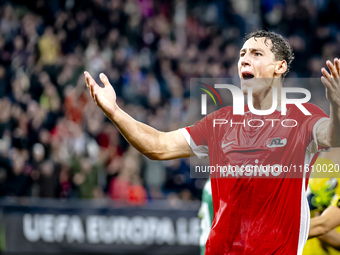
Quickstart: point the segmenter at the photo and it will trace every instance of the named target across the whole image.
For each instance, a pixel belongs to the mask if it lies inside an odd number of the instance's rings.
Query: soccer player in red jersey
[[[265,119],[264,116],[257,116],[250,112],[247,104],[244,115],[233,115],[233,107],[224,107],[208,115],[192,126],[170,132],[161,132],[133,119],[117,106],[115,92],[104,74],[99,75],[104,88],[95,83],[89,73],[85,72],[86,83],[95,102],[117,127],[130,144],[150,159],[165,160],[193,156],[204,157],[209,156],[211,166],[218,165],[244,166],[249,165],[312,165],[321,148],[340,147],[340,61],[334,58],[334,65],[330,60],[326,62],[330,73],[323,67],[321,80],[326,89],[326,96],[330,103],[330,118],[314,104],[302,104],[312,115],[305,115],[294,105],[287,105],[286,115],[281,115],[280,95],[277,101],[278,108],[265,118],[282,120],[293,119],[298,123],[297,128],[286,128],[268,121],[260,128],[246,125],[219,125],[214,127],[214,119],[233,119],[234,122],[241,123],[250,119]],[[310,222],[306,191],[308,176],[304,175],[300,178],[220,178],[211,178],[214,211],[213,222],[206,246],[206,255],[216,254],[302,254],[302,250],[308,236]],[[293,56],[292,49],[283,37],[273,32],[257,31],[247,36],[240,53],[238,65],[238,73],[241,80],[241,88],[245,94],[251,86],[254,109],[265,110],[270,108],[273,102],[273,88],[277,89],[279,96],[281,91],[282,79],[289,69]]]

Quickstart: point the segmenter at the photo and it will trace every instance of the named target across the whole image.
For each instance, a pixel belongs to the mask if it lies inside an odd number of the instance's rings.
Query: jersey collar
[[[244,106],[244,110],[245,114],[247,113],[251,113],[249,109],[248,104]],[[281,112],[281,105],[280,105],[276,108],[276,112],[277,111]]]

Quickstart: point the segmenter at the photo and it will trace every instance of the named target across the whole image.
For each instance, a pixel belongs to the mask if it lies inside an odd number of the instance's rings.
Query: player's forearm
[[[338,250],[340,250],[340,234],[335,230],[337,229],[334,229],[332,230],[326,234],[319,237],[318,237],[320,241],[321,241],[326,244]]]
[[[311,238],[319,236],[327,233],[325,226],[324,217],[323,219],[320,215],[319,217],[312,218],[310,222],[310,227],[309,234],[308,238]]]
[[[329,145],[332,147],[340,147],[340,106],[330,104],[330,119],[327,132],[328,136]]]
[[[155,160],[160,159],[158,156],[162,154],[165,150],[161,137],[164,133],[157,130],[153,128],[134,119],[121,109],[117,105],[114,114],[106,114],[110,119],[116,126],[120,132],[131,145],[144,155],[149,158]]]
[[[330,206],[323,212],[321,216],[311,219],[310,225],[309,238],[315,237],[326,234],[334,228],[340,225],[340,210],[338,207],[334,206]]]
[[[160,138],[162,132],[157,130],[134,119],[129,115],[117,106],[117,108],[112,116],[108,116],[113,123],[114,123],[120,132],[130,144],[140,152],[147,157],[151,159],[158,159],[157,156],[162,150],[162,146]]]

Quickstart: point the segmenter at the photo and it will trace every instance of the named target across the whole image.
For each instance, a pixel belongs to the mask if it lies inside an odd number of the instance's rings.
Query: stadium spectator
[[[335,1],[283,1],[261,1],[259,6],[248,0],[238,1],[186,1],[184,7],[176,1],[120,1],[85,1],[62,1],[54,5],[45,0],[45,6],[41,7],[34,1],[26,6],[8,2],[0,7],[0,185],[1,195],[98,198],[107,197],[128,199],[129,195],[123,194],[117,186],[133,186],[130,197],[135,201],[170,197],[174,202],[178,199],[198,199],[203,186],[188,177],[188,161],[176,160],[170,163],[159,162],[155,163],[141,158],[133,174],[126,174],[125,158],[131,159],[129,146],[115,128],[110,127],[85,90],[82,73],[86,68],[97,79],[100,72],[106,72],[117,93],[119,106],[134,118],[163,131],[173,130],[187,125],[189,121],[188,109],[190,82],[190,77],[235,77],[237,73],[235,69],[243,34],[257,28],[265,27],[287,36],[296,56],[289,77],[321,77],[320,67],[329,56],[340,55],[340,48],[336,46],[340,43],[338,15],[339,8]],[[313,102],[321,106],[324,99],[324,87],[320,85],[312,88]],[[41,186],[43,178],[53,178],[50,191]],[[76,168],[72,162],[75,157],[79,161]],[[132,194],[145,194],[138,197]],[[40,159],[43,150],[45,155]]]

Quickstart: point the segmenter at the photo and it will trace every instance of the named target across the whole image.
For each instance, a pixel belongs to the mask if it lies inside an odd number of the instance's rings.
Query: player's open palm
[[[113,88],[109,82],[107,77],[105,74],[101,73],[99,77],[100,77],[100,79],[104,85],[103,87],[99,86],[88,72],[84,72],[85,76],[86,84],[94,101],[108,117],[113,116],[114,112],[116,109],[116,94]]]
[[[326,63],[330,71],[330,73],[324,68],[321,69],[321,71],[324,76],[320,77],[322,82],[326,88],[326,94],[327,98],[332,105],[340,106],[340,60],[337,58],[334,59],[334,65],[330,60],[326,61]]]

